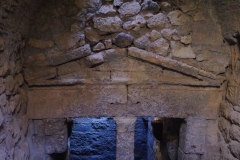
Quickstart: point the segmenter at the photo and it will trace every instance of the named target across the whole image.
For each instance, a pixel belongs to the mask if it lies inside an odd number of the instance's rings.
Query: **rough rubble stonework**
[[[136,116],[147,116],[171,118],[181,118],[180,132],[178,136],[179,144],[170,139],[166,142],[166,153],[173,153],[175,158],[187,160],[236,160],[240,158],[239,150],[240,142],[240,123],[239,119],[240,111],[240,90],[238,78],[240,74],[239,47],[239,2],[235,0],[230,1],[218,0],[206,1],[202,0],[192,1],[122,0],[69,0],[15,1],[1,0],[0,6],[0,160],[45,159],[49,160],[60,154],[64,160],[67,155],[67,144],[68,132],[66,119],[70,117],[94,117],[109,116],[114,117],[117,127],[117,149],[116,159],[126,160],[133,159],[134,140],[133,127]]]

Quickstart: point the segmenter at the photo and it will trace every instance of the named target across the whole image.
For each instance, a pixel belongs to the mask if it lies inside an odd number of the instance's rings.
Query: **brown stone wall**
[[[0,3],[0,160],[14,160],[18,159],[25,160],[29,158],[29,151],[28,144],[26,138],[28,127],[27,104],[27,91],[24,85],[22,62],[21,56],[24,43],[23,39],[25,38],[28,30],[29,23],[29,19],[34,10],[33,9],[38,4],[34,3],[30,3],[30,1],[23,1],[1,0]]]

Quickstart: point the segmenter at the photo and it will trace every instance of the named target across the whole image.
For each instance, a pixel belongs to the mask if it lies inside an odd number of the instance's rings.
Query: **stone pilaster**
[[[135,124],[137,117],[115,117],[114,119],[116,122],[117,130],[116,155],[116,160],[134,160],[134,134]]]

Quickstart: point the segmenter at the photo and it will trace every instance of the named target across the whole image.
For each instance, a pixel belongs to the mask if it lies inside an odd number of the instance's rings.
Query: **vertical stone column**
[[[115,117],[114,119],[116,122],[117,130],[116,155],[116,160],[134,160],[134,136],[135,124],[137,117]]]

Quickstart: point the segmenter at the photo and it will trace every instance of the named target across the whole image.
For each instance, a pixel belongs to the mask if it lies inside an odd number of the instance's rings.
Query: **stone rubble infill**
[[[122,20],[117,16],[113,17],[106,17],[108,18],[94,17],[93,20],[95,29],[96,28],[100,30],[100,31],[109,32],[120,32],[122,28]]]
[[[140,4],[137,2],[125,2],[127,3],[123,3],[121,6],[118,11],[119,12],[121,16],[125,17],[132,16],[136,15],[140,12],[141,8]]]
[[[135,47],[132,47],[128,48],[128,55],[139,59],[144,60],[151,63],[165,67],[169,69],[172,69],[180,72],[197,78],[203,80],[218,80],[222,82],[224,79],[221,77],[205,71],[188,65],[181,62],[179,62],[175,60],[158,55],[154,54],[155,53],[148,52],[144,50],[139,49]],[[218,81],[217,83],[219,83]]]

